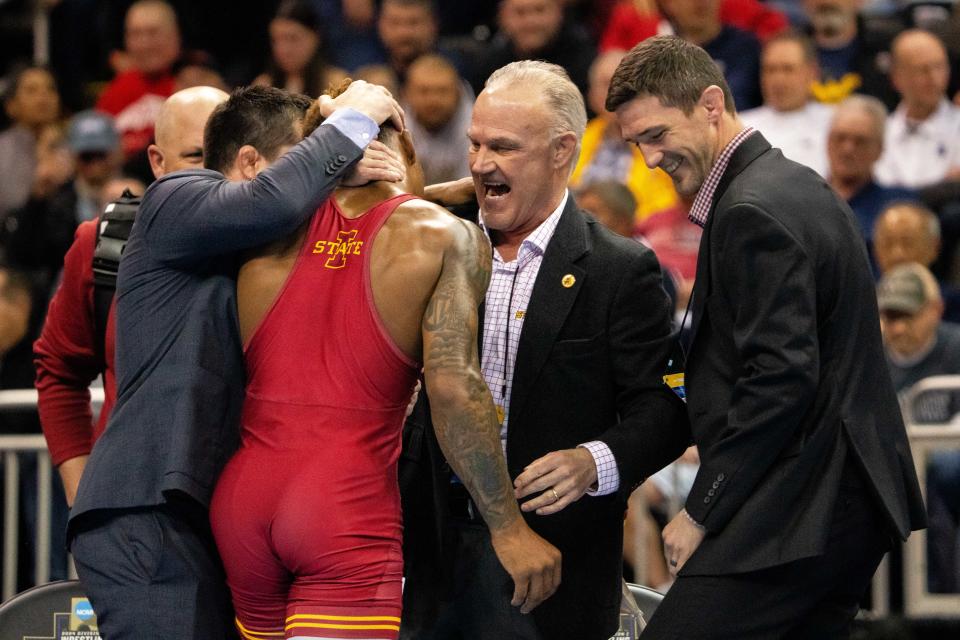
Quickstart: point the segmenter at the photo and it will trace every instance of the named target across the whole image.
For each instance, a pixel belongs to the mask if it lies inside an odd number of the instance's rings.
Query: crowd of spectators
[[[468,176],[466,131],[475,97],[490,72],[516,59],[543,59],[563,66],[583,93],[591,116],[570,183],[582,206],[615,231],[648,243],[659,256],[681,319],[694,279],[700,230],[685,219],[690,202],[678,196],[665,172],[647,166],[639,151],[621,139],[614,118],[603,107],[609,80],[625,52],[644,38],[669,32],[702,46],[723,70],[745,123],[757,129],[787,156],[823,176],[853,210],[878,279],[883,277],[881,307],[891,369],[900,391],[927,374],[955,373],[957,337],[960,314],[960,2],[944,0],[482,0],[438,3],[430,0],[277,0],[239,5],[225,0],[16,0],[0,3],[0,31],[5,37],[0,140],[0,282],[3,304],[17,311],[15,323],[7,312],[0,358],[5,386],[29,384],[30,350],[75,231],[126,188],[141,193],[153,179],[150,153],[158,111],[164,99],[179,89],[205,84],[225,89],[250,83],[271,85],[314,96],[348,76],[384,84],[400,97],[429,183]],[[14,32],[37,7],[49,17],[49,65],[34,65],[30,39]],[[0,433],[37,428],[0,415]],[[889,291],[916,288],[908,304]]]

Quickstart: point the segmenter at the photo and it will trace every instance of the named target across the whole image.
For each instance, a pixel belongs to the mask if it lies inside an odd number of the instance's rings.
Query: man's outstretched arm
[[[499,437],[499,426],[491,395],[482,377],[477,349],[478,309],[489,282],[491,264],[490,247],[478,229],[458,221],[451,229],[453,238],[445,251],[440,275],[422,323],[425,380],[437,439],[450,464],[468,489],[490,530],[493,546],[501,563],[514,580],[515,588],[512,603],[527,613],[551,595],[559,585],[561,570],[560,552],[528,527],[521,516],[507,471]]]

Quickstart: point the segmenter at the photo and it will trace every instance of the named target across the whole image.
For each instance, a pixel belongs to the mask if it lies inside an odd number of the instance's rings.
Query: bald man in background
[[[897,202],[888,206],[877,219],[874,229],[874,257],[881,276],[885,276],[893,269],[903,264],[916,263],[930,269],[939,256],[941,249],[941,227],[939,218],[930,210],[919,203],[907,202]],[[947,281],[938,281],[944,304],[943,318],[950,322],[960,322],[960,290]]]
[[[114,362],[114,313],[111,305],[102,345],[99,332],[94,325],[94,275],[92,265],[97,233],[97,219],[82,223],[77,229],[74,242],[65,257],[61,283],[51,302],[42,332],[34,346],[40,419],[53,463],[57,467],[64,485],[68,506],[72,506],[79,482],[94,441],[103,431],[116,397]],[[159,114],[156,127],[156,142],[147,147],[151,168],[156,179],[176,170],[202,166],[203,129],[209,115],[216,106],[227,98],[226,92],[209,87],[194,87],[176,93],[166,100]],[[104,388],[104,404],[95,424],[91,412],[89,386],[102,372]]]
[[[887,120],[884,152],[876,167],[877,180],[880,184],[918,189],[935,184],[943,180],[960,178],[960,107],[950,103],[946,95],[950,73],[950,68],[946,47],[942,41],[930,32],[918,29],[911,29],[898,34],[891,46],[891,81],[901,97],[901,102]]]

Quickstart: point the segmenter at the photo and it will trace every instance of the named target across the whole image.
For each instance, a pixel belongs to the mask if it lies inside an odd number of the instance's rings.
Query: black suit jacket
[[[618,627],[623,521],[627,497],[642,479],[682,453],[689,439],[689,431],[655,428],[662,423],[671,424],[683,411],[683,405],[661,381],[673,341],[670,332],[671,306],[661,284],[661,272],[653,252],[634,241],[616,236],[579,210],[570,197],[540,267],[519,340],[508,425],[507,460],[510,476],[515,479],[528,463],[550,452],[598,439],[610,446],[618,465],[621,489],[615,494],[599,497],[585,496],[554,516],[525,515],[529,525],[563,552],[562,585],[533,615],[544,637],[607,640]],[[401,474],[404,497],[406,559],[409,573],[431,574],[439,581],[445,573],[430,566],[446,545],[443,532],[444,514],[433,506],[445,503],[443,496],[449,480],[425,411],[417,411],[408,424]],[[574,286],[562,286],[566,275],[574,276]],[[413,600],[437,596],[409,592]]]
[[[924,524],[923,506],[902,419],[882,351],[874,284],[863,244],[851,211],[814,172],[786,159],[756,132],[736,150],[718,187],[701,242],[692,312],[694,324],[686,368],[688,407],[694,442],[699,446],[701,466],[685,506],[689,514],[707,528],[709,534],[682,571],[686,575],[735,573],[768,567],[823,553],[843,466],[848,459],[862,470],[870,491],[889,522],[891,532],[903,538]]]

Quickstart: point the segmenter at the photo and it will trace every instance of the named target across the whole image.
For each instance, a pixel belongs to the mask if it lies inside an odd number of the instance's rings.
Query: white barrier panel
[[[950,423],[925,423],[921,421],[925,410],[917,408],[933,394],[940,392],[951,392],[960,396],[960,375],[927,377],[914,385],[904,396],[902,404],[915,467],[926,503],[927,497],[927,468],[931,454],[942,451],[960,451],[960,415],[954,415]],[[920,617],[927,616],[960,618],[960,593],[931,593],[928,588],[929,571],[928,562],[928,541],[927,530],[912,533],[905,546],[904,553],[904,612],[907,617]]]
[[[0,452],[4,465],[4,526],[2,547],[3,571],[0,580],[0,601],[6,601],[16,593],[19,536],[18,525],[20,519],[20,456],[24,453],[37,453],[37,538],[35,546],[34,573],[36,585],[49,582],[52,496],[52,473],[51,464],[44,437],[39,434],[0,435]],[[0,412],[31,410],[36,411],[37,403],[37,391],[32,389],[0,390]],[[103,404],[103,388],[90,388],[91,404],[96,409]]]

